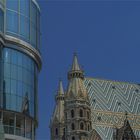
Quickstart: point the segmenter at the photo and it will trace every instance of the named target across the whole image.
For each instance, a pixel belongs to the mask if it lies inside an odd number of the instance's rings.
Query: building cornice
[[[16,45],[20,46],[19,47],[15,47],[11,45],[12,46],[7,46],[9,47],[19,50],[25,53],[35,60],[35,61],[37,64],[40,71],[42,64],[41,56],[39,52],[28,43],[22,40],[12,36],[0,34],[0,40],[4,45],[5,47],[6,45],[6,44],[10,43]]]

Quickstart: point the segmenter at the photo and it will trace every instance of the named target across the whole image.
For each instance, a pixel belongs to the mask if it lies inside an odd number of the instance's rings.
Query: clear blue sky
[[[41,8],[41,29],[42,35],[41,39],[42,43],[42,55],[43,65],[39,80],[39,126],[37,132],[37,140],[50,140],[50,133],[49,126],[50,118],[54,108],[54,97],[56,93],[58,81],[59,77],[61,77],[64,83],[65,89],[67,82],[67,73],[70,68],[73,54],[73,52],[77,52],[78,54],[80,64],[82,65],[85,71],[86,76],[91,77],[96,77],[121,81],[127,81],[131,82],[140,83],[140,1],[123,1],[118,2],[113,0],[107,1],[99,1],[92,0],[88,1],[80,0],[75,1],[65,0],[61,1],[57,0],[38,0]]]

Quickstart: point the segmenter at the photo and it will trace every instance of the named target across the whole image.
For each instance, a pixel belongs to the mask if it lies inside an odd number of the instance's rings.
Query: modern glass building
[[[40,43],[40,9],[38,4],[36,0],[0,0],[0,119],[2,122],[4,130],[4,135],[6,140],[35,140],[35,130],[38,124],[37,113],[38,113],[37,108],[38,104],[37,97],[38,74],[41,68]]]

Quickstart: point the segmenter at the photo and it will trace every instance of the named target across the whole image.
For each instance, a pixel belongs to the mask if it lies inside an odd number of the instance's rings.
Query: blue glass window
[[[18,11],[18,0],[6,0],[6,5],[8,9],[12,9],[13,10]]]
[[[0,8],[0,31],[4,32],[4,14],[2,10]]]
[[[22,93],[23,83],[20,81],[18,81],[17,86],[17,92],[20,97],[22,97]]]
[[[11,57],[11,63],[13,64],[17,64],[17,53],[14,49],[13,51],[12,49],[11,54],[12,52]]]
[[[11,80],[11,94],[16,94],[16,82],[17,84],[16,80]]]
[[[10,94],[10,79],[9,78],[5,78],[5,90],[6,94]]]
[[[5,86],[2,87],[4,87],[5,99],[5,105],[2,106],[4,106],[8,109],[10,110],[21,111],[22,105],[22,103],[25,97],[26,93],[28,93],[29,104],[31,116],[34,116],[35,104],[34,99],[38,99],[35,97],[37,94],[37,89],[35,89],[35,87],[37,88],[37,70],[36,65],[32,59],[26,55],[25,54],[13,49],[7,48],[3,48],[3,56],[4,62],[3,60],[4,66],[4,82],[3,82]]]
[[[28,0],[20,0],[20,13],[28,17],[29,17],[29,9],[30,1]]]
[[[30,38],[31,36],[31,44],[34,45],[32,46],[36,48],[36,43],[37,35],[35,26],[32,24],[31,29],[31,33]]]
[[[37,9],[34,3],[32,1],[31,6],[31,20],[33,23],[33,25],[34,23],[36,27],[37,15]]]
[[[22,67],[18,67],[18,80],[21,81],[22,81]]]
[[[37,48],[40,49],[40,14],[38,10],[37,15]]]
[[[14,33],[18,33],[18,14],[14,12],[7,10],[7,30]]]
[[[15,65],[11,65],[11,78],[13,79],[17,79],[17,66]]]
[[[18,65],[21,66],[22,66],[22,55],[19,51],[19,53],[17,53],[18,57]]]
[[[16,110],[16,96],[12,95],[10,98],[11,100],[10,109],[12,110]]]
[[[11,57],[10,53],[11,54],[10,52],[12,51],[9,49],[4,49],[4,62],[6,62],[10,63]]]
[[[6,109],[9,109],[10,111],[10,94],[6,94]]]
[[[6,63],[4,63],[4,77],[10,78],[11,70],[10,64]]]
[[[29,19],[23,16],[20,16],[20,34],[23,39],[28,42],[29,40],[30,24],[30,23]]]

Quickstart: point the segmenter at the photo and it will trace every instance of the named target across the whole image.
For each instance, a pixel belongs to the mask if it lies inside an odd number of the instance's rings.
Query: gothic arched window
[[[82,121],[80,124],[80,129],[83,130],[84,130],[84,125]]]
[[[74,110],[71,110],[71,118],[74,118]]]
[[[56,137],[58,134],[58,129],[56,127],[55,132]]]
[[[72,140],[75,140],[75,137],[73,135]]]
[[[89,123],[87,127],[88,131],[90,131],[90,125]]]
[[[67,113],[65,113],[65,117],[67,120]]]
[[[81,108],[79,113],[80,115],[80,117],[83,117],[83,110]]]
[[[89,115],[89,111],[87,111],[87,118],[89,119],[90,118]]]
[[[75,130],[75,126],[73,122],[71,125],[71,129],[74,130]]]

